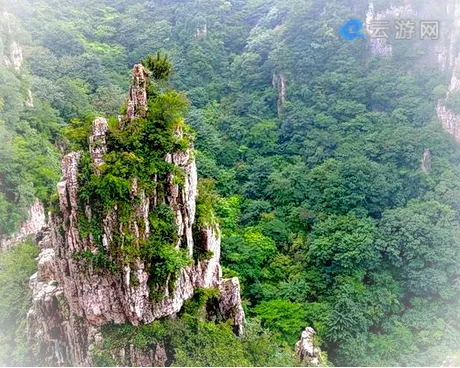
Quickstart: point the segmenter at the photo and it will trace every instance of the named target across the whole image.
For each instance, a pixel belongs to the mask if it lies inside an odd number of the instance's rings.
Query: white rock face
[[[4,11],[1,16],[6,22],[7,28],[12,41],[11,41],[5,45],[5,49],[3,51],[3,55],[0,54],[3,59],[3,64],[9,67],[13,67],[16,71],[20,71],[24,60],[23,57],[23,52],[21,47],[14,39],[18,29],[18,26],[13,16],[6,11]]]
[[[426,174],[429,174],[431,167],[432,155],[429,149],[425,149],[424,152],[421,162],[421,167],[422,171]]]
[[[177,248],[180,248],[182,240],[185,239],[189,255],[193,256],[193,239],[192,230],[195,219],[197,188],[197,170],[195,160],[190,149],[184,152],[177,152],[165,155],[165,161],[173,164],[180,168],[185,175],[185,178],[182,189],[179,188],[179,184],[175,183],[175,177],[173,173],[168,174],[167,181],[167,203],[175,213],[176,217],[176,224],[178,228],[178,239]],[[182,131],[177,134],[182,137]]]
[[[442,363],[441,367],[454,367],[456,366],[456,362],[457,358],[456,356],[448,356]]]
[[[457,142],[460,142],[460,115],[449,109],[443,104],[446,102],[442,101],[438,101],[437,109],[437,113],[439,120],[440,120],[445,131],[454,136]]]
[[[307,366],[320,366],[320,353],[321,353],[320,349],[314,346],[314,336],[316,333],[314,329],[308,326],[301,334],[301,339],[297,342],[296,347],[296,353],[302,363]]]
[[[287,84],[285,76],[282,74],[274,74],[272,79],[272,83],[273,87],[277,89],[278,93],[278,115],[280,115],[286,104],[287,98]]]
[[[43,206],[37,198],[33,204],[30,208],[28,212],[28,219],[21,224],[19,230],[13,234],[7,235],[0,235],[0,251],[8,250],[27,239],[29,236],[33,236],[39,232],[46,224],[46,220],[45,211]]]
[[[33,108],[34,106],[34,101],[32,93],[33,92],[29,89],[28,88],[27,98],[25,102],[25,106],[30,107],[28,108]]]
[[[220,293],[221,297],[220,305],[219,306],[222,316],[227,319],[232,320],[235,332],[239,335],[243,334],[244,318],[245,318],[243,309],[241,304],[240,293],[240,286],[238,277],[234,277],[230,279],[223,279],[219,286]]]
[[[375,11],[374,5],[372,1],[370,1],[368,10],[366,14],[366,20],[365,25],[369,35],[372,35],[372,23],[376,21],[382,21],[390,19],[408,19],[416,17],[418,15],[409,2],[402,6],[394,6],[392,3],[385,11],[379,12]],[[392,46],[387,38],[376,38],[370,37],[370,48],[372,53],[381,56],[392,56],[393,50]]]
[[[437,111],[437,115],[445,131],[454,136],[457,142],[460,142],[460,114],[446,107],[448,98],[454,93],[460,93],[460,56],[457,55],[449,64],[453,64],[451,75],[451,79],[448,91],[445,99],[438,100]],[[456,7],[455,16],[459,18],[455,21],[458,27],[454,27],[451,38],[453,36],[455,41],[460,40],[460,24],[458,24],[460,21],[460,4]],[[452,46],[451,44],[449,53],[447,47],[443,49],[444,54],[452,55]]]
[[[147,72],[144,67],[140,64],[136,64],[133,68],[132,73],[132,82],[129,94],[129,97],[126,114],[128,119],[131,121],[135,118],[139,116],[144,116],[144,115],[148,108],[147,103],[147,94],[146,90],[148,77]]]
[[[13,41],[11,45],[10,46],[10,50],[9,59],[15,70],[19,71],[21,68],[23,61],[23,56],[22,49],[18,43],[14,41]]]
[[[100,271],[83,265],[74,255],[84,252],[99,253],[92,235],[82,236],[78,228],[79,216],[83,216],[78,197],[78,170],[82,152],[72,152],[62,159],[62,180],[58,185],[60,214],[52,217],[49,226],[39,236],[40,255],[38,273],[32,277],[33,307],[29,313],[28,324],[31,342],[37,351],[46,351],[44,360],[47,365],[57,364],[61,358],[67,363],[74,365],[92,365],[91,346],[95,346],[96,339],[100,339],[99,328],[108,323],[131,323],[135,325],[174,315],[180,311],[185,301],[191,298],[197,288],[218,288],[221,294],[218,308],[224,318],[232,320],[235,331],[239,334],[243,333],[244,314],[241,304],[239,283],[237,278],[223,281],[220,263],[220,235],[217,227],[194,228],[197,192],[197,174],[195,160],[192,152],[193,146],[186,150],[173,152],[165,156],[165,161],[174,164],[184,173],[183,185],[178,185],[172,173],[164,181],[164,194],[155,193],[148,197],[138,186],[137,179],[132,181],[131,197],[135,202],[133,218],[127,225],[135,235],[135,244],[139,245],[139,240],[149,238],[149,214],[160,204],[165,203],[173,210],[178,231],[177,248],[186,249],[191,257],[196,249],[213,253],[210,259],[200,261],[182,269],[171,291],[166,287],[160,300],[152,298],[149,283],[151,276],[142,260],[138,258],[122,266],[118,274],[107,270]],[[133,71],[133,86],[130,91],[127,118],[119,120],[129,125],[130,119],[145,114],[147,75],[142,66],[136,65]],[[93,122],[93,134],[89,139],[94,170],[97,175],[107,149],[105,136],[108,128],[105,119],[99,118]],[[118,358],[130,365],[163,365],[165,360],[164,348],[158,345],[155,351],[142,352],[136,350],[123,352]],[[114,240],[114,234],[123,228],[117,214],[118,209],[113,207],[103,221],[102,245],[107,249]],[[87,203],[83,212],[88,220],[92,215],[92,203]],[[199,240],[194,240],[193,231],[200,233]],[[127,354],[130,358],[124,359]]]
[[[108,130],[108,125],[106,119],[102,118],[96,118],[92,126],[92,134],[89,138],[89,148],[93,161],[94,165],[97,167],[104,164],[103,157],[107,152],[107,147],[105,138]]]

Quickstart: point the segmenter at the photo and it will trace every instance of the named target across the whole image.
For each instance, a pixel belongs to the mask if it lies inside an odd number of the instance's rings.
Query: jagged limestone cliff
[[[222,319],[231,320],[236,333],[242,334],[244,315],[241,304],[238,278],[223,279],[220,264],[220,237],[217,223],[204,219],[196,220],[196,201],[206,193],[197,192],[197,173],[190,136],[178,115],[172,111],[176,97],[154,77],[162,74],[158,70],[148,71],[141,63],[133,67],[131,88],[125,114],[119,117],[115,127],[110,127],[105,119],[99,117],[93,122],[88,151],[71,152],[62,159],[62,181],[58,184],[59,210],[50,217],[49,225],[37,236],[40,249],[38,272],[31,279],[33,294],[33,305],[28,316],[29,338],[35,353],[46,365],[68,364],[77,365],[93,365],[93,348],[102,345],[104,337],[100,330],[102,326],[112,323],[146,324],[158,319],[175,316],[197,288],[214,288],[220,291],[216,308]],[[166,361],[165,347],[159,344],[145,352],[133,347],[111,353],[117,364],[135,366],[164,365]],[[159,62],[151,65],[153,69],[163,65]]]

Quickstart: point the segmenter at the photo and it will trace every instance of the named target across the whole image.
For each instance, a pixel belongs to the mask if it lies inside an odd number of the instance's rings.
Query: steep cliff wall
[[[28,315],[29,337],[36,354],[48,365],[63,364],[92,365],[92,348],[101,344],[100,326],[110,323],[130,323],[135,325],[152,322],[157,319],[173,316],[180,311],[185,301],[191,298],[197,288],[217,288],[221,292],[217,308],[224,319],[231,319],[237,333],[242,333],[244,317],[240,299],[238,279],[223,279],[220,264],[220,239],[218,226],[214,224],[196,224],[197,175],[192,143],[165,153],[163,159],[168,171],[153,175],[146,181],[141,181],[135,174],[129,175],[131,206],[125,207],[121,202],[101,211],[96,199],[83,199],[82,177],[84,168],[85,153],[81,151],[68,153],[62,160],[63,179],[58,185],[59,211],[51,217],[49,224],[38,236],[40,250],[38,272],[31,279],[33,294],[33,306]],[[169,265],[143,256],[145,247],[156,236],[155,223],[167,219],[157,211],[166,206],[172,211],[174,225],[173,248],[185,254],[188,260],[178,272],[169,272]],[[125,115],[119,117],[119,131],[131,129],[149,115],[149,72],[139,63],[133,67],[131,87]],[[92,134],[89,138],[90,177],[94,178],[109,179],[104,173],[108,165],[103,161],[106,154],[111,152],[107,141],[112,139],[106,119],[98,118],[92,124]],[[152,351],[138,351],[133,347],[128,360],[120,358],[119,364],[136,365],[164,365],[164,347],[158,346]],[[170,133],[174,141],[184,141],[184,127],[177,125]],[[154,277],[164,268],[167,278],[159,280]],[[86,223],[91,231],[81,230]],[[196,253],[208,255],[196,258]],[[152,164],[144,161],[143,167]]]

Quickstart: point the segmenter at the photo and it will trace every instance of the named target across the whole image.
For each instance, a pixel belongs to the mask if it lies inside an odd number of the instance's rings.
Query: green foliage
[[[94,273],[102,273],[106,271],[116,274],[120,272],[120,267],[111,260],[107,254],[106,250],[101,247],[95,252],[85,251],[75,252],[71,257],[76,260],[81,261],[84,268],[87,269],[91,268]]]
[[[379,227],[379,238],[378,245],[382,250],[391,265],[395,270],[395,276],[408,293],[414,295],[437,296],[447,300],[457,295],[458,291],[456,285],[457,271],[456,266],[460,260],[458,225],[453,209],[434,201],[427,202],[411,201],[404,207],[385,212]]]
[[[143,325],[135,327],[131,325],[110,325],[103,327],[104,345],[103,350],[96,353],[97,361],[104,365],[111,365],[110,351],[131,344],[142,349],[154,348],[155,344],[160,343],[173,348],[169,353],[173,366],[298,366],[299,362],[295,358],[292,350],[284,344],[277,341],[272,333],[262,328],[258,320],[248,320],[246,332],[242,340],[234,335],[229,324],[208,322],[186,313],[179,318],[172,320],[156,321],[148,325]],[[211,290],[199,290],[196,301],[202,302],[216,294]]]
[[[41,135],[25,121],[18,122],[14,130],[10,130],[1,120],[0,123],[0,234],[8,234],[16,231],[20,222],[26,219],[28,210],[35,198],[39,198],[43,203],[48,204],[49,196],[53,193],[56,181],[59,179],[57,154],[55,150],[45,137]]]
[[[126,98],[125,93],[120,87],[113,85],[108,86],[102,86],[98,88],[92,97],[92,103],[99,114],[101,114],[104,116],[114,116],[118,113]]]
[[[195,290],[194,297],[186,302],[183,309],[183,313],[199,317],[201,316],[206,317],[206,312],[207,312],[206,308],[208,303],[216,302],[216,298],[218,297],[220,293],[219,289],[209,289],[199,288]]]
[[[29,287],[29,278],[35,272],[37,267],[35,259],[38,255],[38,248],[30,242],[26,242],[9,251],[4,251],[0,258],[0,364],[4,366],[26,366],[34,364],[32,358],[29,354],[28,346],[24,338],[26,331],[26,321],[27,313],[31,305],[31,291]]]
[[[116,366],[117,362],[116,361],[109,353],[105,352],[100,352],[96,350],[93,354],[93,361],[95,365],[95,366],[102,367],[112,367]]]
[[[117,326],[113,325],[104,328],[105,348],[109,349],[124,346],[130,342],[139,348],[148,348],[158,342],[173,347],[173,366],[250,366],[249,362],[245,357],[244,349],[239,340],[235,336],[228,324],[215,324],[211,322],[205,322],[187,314],[179,319],[173,320],[167,320],[137,327],[127,325]]]
[[[316,265],[329,275],[347,275],[360,274],[365,270],[372,269],[378,261],[378,255],[373,247],[374,239],[374,225],[371,219],[359,219],[352,215],[345,216],[329,216],[323,221],[316,223],[311,231],[308,252],[308,256],[312,263]]]
[[[148,262],[148,269],[150,272],[151,276],[150,280],[153,285],[158,285],[161,287],[169,287],[172,291],[174,288],[176,279],[179,275],[181,270],[192,263],[192,261],[188,255],[187,249],[177,249],[170,245],[162,245],[152,249],[152,248],[147,241],[146,250],[141,249],[142,258]]]
[[[305,305],[298,303],[294,303],[284,300],[272,300],[270,301],[265,301],[260,303],[254,310],[261,319],[264,326],[279,333],[279,338],[287,342],[292,346],[298,341],[301,331],[305,328],[306,322],[306,316]]]
[[[249,319],[245,325],[245,332],[242,339],[242,343],[244,347],[246,357],[250,361],[253,366],[281,367],[286,366],[299,366],[300,363],[293,352],[291,346],[283,342],[280,342],[276,335],[269,330],[262,327],[259,319]]]
[[[172,65],[169,61],[167,55],[160,52],[158,52],[155,56],[149,55],[142,60],[143,66],[150,71],[152,77],[156,80],[165,80],[169,78],[172,72]]]
[[[243,285],[250,285],[254,283],[256,288],[251,291],[250,296],[254,298],[260,298],[260,286],[258,284],[260,278],[260,274],[264,267],[272,256],[276,253],[276,246],[274,241],[270,238],[263,235],[260,230],[253,228],[249,228],[242,234],[234,235],[224,238],[222,245],[225,263],[230,266],[232,270],[235,270],[240,277]]]
[[[87,120],[83,121],[77,118],[71,120],[68,124],[62,131],[63,135],[71,144],[70,150],[80,150],[86,148],[88,145],[88,138],[91,133],[91,120]]]
[[[218,222],[216,216],[215,212],[215,208],[218,198],[214,190],[214,181],[211,179],[200,179],[198,183],[198,196],[196,204],[197,218],[197,222],[201,227],[212,226],[216,226]]]

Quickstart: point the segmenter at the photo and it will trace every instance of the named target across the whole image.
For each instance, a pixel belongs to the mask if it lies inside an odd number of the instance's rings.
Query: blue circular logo
[[[339,32],[344,39],[347,40],[353,40],[359,37],[360,38],[365,39],[365,37],[362,33],[358,32],[363,28],[363,24],[360,20],[356,19],[351,19],[343,25],[340,29]]]

